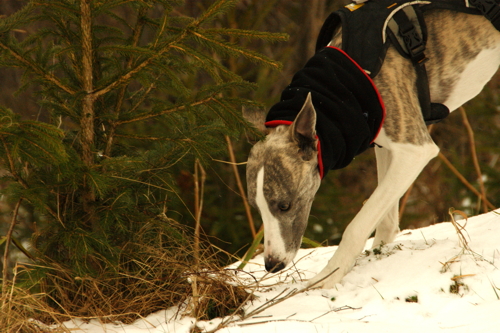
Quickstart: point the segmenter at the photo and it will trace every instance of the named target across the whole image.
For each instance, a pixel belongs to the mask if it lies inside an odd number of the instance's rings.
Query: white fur
[[[265,246],[265,250],[264,254],[266,258],[271,256],[287,263],[293,259],[293,254],[287,254],[285,248],[285,244],[281,235],[279,224],[279,222],[271,212],[269,208],[267,200],[265,198],[263,190],[264,176],[264,165],[259,171],[257,175],[256,203],[261,215],[264,226],[264,238],[267,243]],[[267,240],[273,240],[271,242]]]
[[[486,84],[496,72],[500,64],[500,47],[482,50],[474,60],[470,62],[460,76],[459,80],[456,84],[450,96],[443,104],[447,106],[450,111],[454,111],[466,102],[478,95]]]

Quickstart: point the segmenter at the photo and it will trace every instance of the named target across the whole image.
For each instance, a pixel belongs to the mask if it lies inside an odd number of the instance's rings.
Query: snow
[[[246,320],[234,322],[216,332],[221,333],[299,332],[303,333],[344,332],[354,333],[361,332],[379,333],[404,332],[444,332],[455,333],[476,332],[487,333],[500,332],[500,272],[497,268],[500,264],[500,211],[474,217],[467,220],[464,234],[472,251],[465,251],[461,245],[455,229],[450,221],[419,229],[402,231],[394,242],[383,247],[381,254],[361,254],[350,273],[332,290],[311,290],[300,293]],[[247,314],[274,297],[305,287],[305,280],[312,277],[323,268],[337,246],[314,249],[301,249],[295,260],[295,265],[277,274],[265,274],[263,256],[258,256],[245,267],[245,271],[251,273],[256,279],[264,278],[255,294],[258,298],[244,307]],[[171,308],[151,315],[130,325],[114,324],[102,324],[94,320],[88,323],[77,320],[65,323],[67,328],[89,333],[114,332],[137,333],[154,333],[165,332],[186,333],[191,331],[196,320],[190,317],[176,318],[177,308]],[[204,331],[216,328],[222,319],[218,318],[208,322],[197,322],[198,326]],[[457,287],[453,279],[462,276],[457,281],[459,286],[458,293],[450,293],[450,286]],[[240,272],[239,277],[251,284],[256,280]],[[371,249],[372,238],[366,243],[366,249]],[[417,298],[418,302],[407,302],[406,298]],[[464,225],[465,219],[458,222]]]

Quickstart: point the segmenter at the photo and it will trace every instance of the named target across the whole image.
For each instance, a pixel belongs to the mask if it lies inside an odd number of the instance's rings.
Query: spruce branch
[[[134,1],[130,0],[108,0],[106,1],[100,1],[95,3],[94,6],[93,11],[94,9],[94,15],[100,15],[105,13],[109,15],[110,11],[117,7],[128,4]],[[140,0],[139,3],[140,9],[138,10],[143,11],[154,7],[153,3],[148,3],[149,1]]]
[[[163,34],[167,22],[167,18],[168,16],[166,11],[163,15],[162,24],[160,31],[158,32],[156,37],[155,39],[154,46],[152,46],[156,49],[158,42]]]
[[[97,98],[103,95],[120,86],[125,83],[129,82],[135,75],[148,66],[154,61],[164,55],[175,43],[179,42],[184,39],[187,33],[186,30],[174,38],[164,46],[154,55],[148,58],[118,78],[112,83],[103,88],[93,91],[92,94],[93,98]]]
[[[143,30],[144,25],[144,21],[142,18],[148,8],[142,7],[139,11],[137,17],[136,24],[133,30],[132,42],[132,46],[136,47],[138,43]],[[116,123],[112,121],[110,130],[108,134],[105,151],[105,156],[111,156],[111,150],[116,130]],[[120,112],[128,85],[124,84],[119,94],[117,102],[113,112],[115,119],[119,119]],[[134,59],[132,56],[129,56],[125,69],[128,71],[131,69]],[[153,83],[148,91],[148,93],[152,89]],[[140,103],[146,98],[147,94],[146,94]]]
[[[62,17],[52,16],[52,15],[48,18],[60,29],[61,33],[59,34],[66,44],[67,46],[66,51],[68,52],[72,65],[73,70],[79,80],[81,81],[81,75],[80,70],[78,65],[78,61],[73,48],[71,37],[75,38],[74,34],[68,27],[68,20]]]
[[[280,63],[258,53],[247,50],[236,45],[206,36],[196,30],[198,20],[190,25],[185,29],[179,31],[179,33],[159,49],[155,54],[150,56],[105,87],[96,90],[92,92],[93,98],[97,98],[128,82],[137,74],[155,61],[160,58],[171,49],[175,49],[184,51],[185,46],[181,44],[182,40],[191,35],[206,42],[224,52],[231,54],[243,56],[253,61],[265,64],[279,71],[283,67]],[[234,1],[221,0],[206,11],[208,12],[220,10],[221,6]],[[156,47],[157,41],[154,42]]]
[[[151,83],[149,87],[146,90],[135,104],[136,105],[133,105],[127,113],[131,114],[132,113],[136,111],[143,103],[150,93],[156,87],[155,83]]]
[[[2,15],[0,21],[0,36],[7,33],[11,31],[19,31],[19,28],[21,28],[27,23],[31,20],[31,16],[34,8],[33,3],[30,2],[23,7],[23,8],[12,15],[5,17],[5,15]]]
[[[10,172],[16,181],[20,183],[26,190],[28,187],[27,183],[19,176],[14,165],[14,162],[11,154],[7,144],[3,135],[0,135],[0,138],[4,146],[4,147],[8,161]]]
[[[289,39],[289,35],[285,33],[273,33],[257,31],[253,30],[235,29],[230,29],[226,28],[222,29],[218,28],[211,29],[204,29],[204,33],[214,35],[224,35],[234,37],[242,38],[257,39],[264,40],[270,42],[284,42]]]
[[[70,13],[75,16],[79,14],[77,9],[73,5],[72,7],[68,1],[50,0],[39,0],[37,1],[33,1],[33,4],[37,6],[44,7],[48,7],[54,9],[60,9],[62,13],[63,12],[67,12]]]
[[[225,12],[235,5],[237,0],[218,0],[211,5],[200,17],[193,22],[190,26],[197,27],[206,22],[213,20],[216,16]]]
[[[230,54],[239,55],[256,62],[262,63],[277,70],[282,70],[282,64],[267,57],[259,53],[251,51],[247,49],[238,46],[234,44],[228,43],[224,41],[208,37],[194,30],[190,30],[190,33],[202,40],[217,48]]]
[[[30,188],[29,187],[25,180],[17,173],[12,156],[9,149],[6,141],[3,135],[0,135],[0,140],[2,141],[7,157],[9,166],[9,170],[11,174],[17,182],[22,185],[24,189],[28,190]],[[64,223],[63,223],[55,212],[46,204],[44,204],[44,207],[50,215],[60,222],[64,228]]]
[[[139,135],[123,134],[117,133],[116,132],[115,137],[119,137],[124,138],[137,140],[144,141],[175,141],[175,139],[173,139],[166,137],[157,137],[151,136]]]
[[[209,73],[214,80],[219,84],[223,83],[225,81],[220,77],[219,71],[226,75],[227,78],[234,81],[242,81],[242,78],[218,62],[214,59],[186,45],[181,44],[179,45],[174,45],[173,48],[191,57],[196,60],[198,65],[199,65]]]
[[[51,158],[53,163],[57,163],[57,158],[47,150],[40,145],[36,142],[27,138],[23,138],[23,141],[25,141],[29,143],[44,153]],[[29,156],[31,160],[36,160],[36,157],[31,154],[26,150],[21,147],[17,147],[17,151],[18,150],[22,152],[27,156]],[[4,135],[7,136],[12,135],[9,133],[4,133],[0,132],[0,136],[2,136],[2,141]]]
[[[143,121],[149,119],[158,117],[163,115],[172,113],[187,109],[193,107],[206,104],[214,100],[215,99],[214,94],[204,99],[191,103],[188,105],[183,105],[177,106],[154,113],[149,112],[130,119],[122,120],[115,122],[116,125],[118,125],[135,122],[139,121]]]
[[[34,73],[41,77],[41,78],[54,84],[61,89],[67,93],[73,95],[77,92],[76,91],[65,85],[53,75],[49,73],[39,66],[31,61],[31,60],[23,56],[18,52],[8,45],[0,41],[0,47],[7,51],[24,67],[30,70]]]

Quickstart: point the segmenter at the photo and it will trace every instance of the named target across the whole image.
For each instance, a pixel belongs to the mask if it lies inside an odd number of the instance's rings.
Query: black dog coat
[[[379,133],[385,116],[385,109],[379,93],[369,76],[342,50],[332,47],[326,47],[314,55],[301,70],[295,74],[290,85],[282,93],[281,100],[270,109],[266,119],[266,126],[272,127],[284,124],[289,125],[294,120],[304,104],[309,93],[311,93],[312,102],[317,114],[316,130],[319,141],[318,147],[319,155],[319,167],[322,179],[329,169],[339,169],[348,165],[354,157],[368,149]]]

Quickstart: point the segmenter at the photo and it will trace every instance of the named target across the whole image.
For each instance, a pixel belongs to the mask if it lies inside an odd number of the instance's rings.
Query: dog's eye
[[[284,212],[289,210],[291,206],[290,203],[284,202],[280,203],[279,202],[278,207],[279,209]]]

